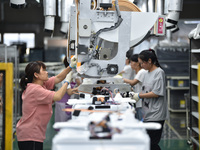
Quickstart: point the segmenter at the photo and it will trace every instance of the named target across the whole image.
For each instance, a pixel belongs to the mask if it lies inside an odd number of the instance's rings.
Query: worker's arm
[[[130,84],[132,86],[136,85],[139,81],[140,80],[135,79],[131,80],[127,79],[124,78],[124,80],[123,78],[124,82]]]
[[[136,100],[136,102],[143,98],[156,98],[160,96],[153,93],[154,92],[144,93],[137,93],[131,92],[129,93],[131,98],[135,100]]]
[[[66,68],[60,73],[55,77],[55,84],[59,83],[65,79],[67,74],[72,70],[69,66]]]
[[[63,86],[56,92],[55,93],[53,99],[54,101],[58,101],[62,99],[62,97],[66,94],[64,93],[69,92],[69,94],[73,94],[73,91],[72,91],[68,89],[67,88],[69,84],[72,80],[72,76],[73,72],[72,71],[69,73],[68,74],[65,81],[67,82],[64,82]]]
[[[56,76],[55,80],[55,84],[59,83],[64,80],[66,76],[72,69],[73,68],[77,67],[76,66],[76,58],[74,55],[71,59],[71,64],[60,73]]]
[[[55,93],[53,99],[55,101],[60,101],[67,91],[68,89],[67,90],[68,84],[68,82],[67,82],[65,83],[64,83],[62,87],[57,91]]]
[[[124,70],[119,73],[120,74],[122,74],[126,72]]]
[[[156,98],[160,96],[155,94],[156,93],[150,92],[148,93],[139,93],[139,97],[142,98]]]
[[[78,92],[78,87],[76,88],[70,89],[72,88],[67,89],[68,96],[69,94],[70,96]]]

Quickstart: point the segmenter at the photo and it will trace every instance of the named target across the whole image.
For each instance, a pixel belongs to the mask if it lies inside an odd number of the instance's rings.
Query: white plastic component
[[[163,13],[163,0],[157,0],[156,4],[157,4],[156,8],[155,9],[158,14],[159,12],[159,15],[162,15]]]
[[[144,38],[144,37],[153,26],[158,18],[158,13],[150,13],[136,12],[132,12],[131,15],[131,31],[130,42],[130,46],[132,46],[139,42],[140,40]],[[114,42],[118,42],[118,27],[117,29],[110,31],[101,33],[99,36],[101,38],[107,41]],[[115,23],[99,22],[94,22],[94,29],[96,33],[99,29],[100,29],[112,26]]]
[[[45,27],[44,28],[48,30],[54,30],[55,17],[53,16],[46,16],[45,19]]]
[[[69,99],[67,103],[67,104],[71,105],[80,104],[92,104],[92,100],[90,99],[86,99],[88,100],[84,99],[79,100],[77,99]]]
[[[165,1],[165,5],[168,5],[168,14],[166,24],[166,28],[173,32],[177,30],[178,29],[177,24],[179,17],[181,9],[182,11],[183,0],[170,0],[166,2]],[[166,9],[165,12],[166,14]]]
[[[174,11],[173,11],[168,14],[168,18],[172,20],[178,21],[179,17],[179,14],[181,13]]]
[[[62,22],[61,28],[60,31],[64,33],[67,33],[68,32],[69,24],[68,22]]]
[[[174,11],[172,10],[177,11],[182,11],[183,0],[171,0],[169,1],[169,5],[168,10],[170,11]]]
[[[120,105],[76,105],[72,108],[77,109],[88,109],[90,106],[94,108],[94,110],[100,110],[115,111],[124,111],[130,108],[130,106],[127,102],[126,104],[122,105],[124,104]]]
[[[67,122],[61,122],[55,123],[53,127],[60,130],[53,139],[52,150],[60,150],[67,149],[80,150],[78,149],[87,150],[130,150],[128,149],[135,150],[150,150],[150,139],[145,129],[160,129],[161,125],[157,123],[144,123],[137,120],[134,116],[132,110],[128,109],[125,113],[119,116],[116,112],[109,115],[110,120],[109,124],[111,128],[117,128],[121,130],[121,133],[114,133],[111,139],[90,139],[90,132],[88,126],[91,122],[97,122],[101,121],[104,117],[108,115],[108,113],[93,113],[87,116],[83,116]]]
[[[42,1],[44,2],[44,12],[45,20],[45,24],[44,28],[47,30],[53,31],[54,30],[54,26],[56,13],[56,0],[46,0]]]
[[[200,39],[200,24],[197,24],[197,27],[190,32],[188,36],[189,38]]]
[[[82,37],[90,37],[91,33],[91,20],[89,19],[80,19],[79,22],[79,36]]]
[[[148,12],[154,12],[155,4],[154,5],[154,0],[148,0]]]
[[[21,5],[26,3],[25,0],[10,0],[10,3],[17,5]]]
[[[100,4],[101,3],[112,3],[112,0],[101,0]]]
[[[78,99],[80,100],[76,99],[69,99],[67,103],[70,105],[81,104],[92,104],[92,99],[87,96],[86,97],[88,98],[84,99]],[[115,98],[115,100],[114,98],[115,102],[120,103],[126,103],[131,102],[132,103],[136,103],[136,101],[132,99],[128,98]]]
[[[55,16],[56,14],[56,0],[44,0],[44,16]]]
[[[69,22],[70,8],[72,6],[73,2],[73,0],[62,0],[61,3],[61,23],[62,21],[61,30],[60,28],[61,32],[66,33],[68,32],[69,26]]]

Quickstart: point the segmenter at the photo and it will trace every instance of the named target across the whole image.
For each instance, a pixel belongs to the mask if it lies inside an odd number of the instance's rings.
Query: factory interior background
[[[6,149],[18,150],[16,134],[16,125],[22,114],[21,106],[22,104],[19,83],[19,79],[24,73],[24,69],[28,62],[39,60],[45,62],[49,76],[53,76],[65,67],[62,62],[66,54],[66,49],[68,42],[65,34],[60,32],[61,24],[60,17],[56,15],[55,22],[54,33],[44,32],[44,24],[43,1],[30,0],[26,0],[27,6],[22,9],[15,9],[10,6],[10,2],[7,0],[0,0],[0,73],[5,73],[9,74],[10,70],[6,63],[13,63],[13,77],[12,81],[6,80],[11,77],[7,75],[0,90],[0,97],[2,97],[0,105],[0,135],[1,147],[6,145],[11,148]],[[166,84],[169,114],[169,118],[166,122],[163,131],[161,140],[159,144],[162,150],[195,150],[199,149],[199,141],[200,127],[199,110],[200,104],[198,96],[199,92],[199,86],[198,79],[200,79],[198,64],[200,61],[200,40],[189,38],[188,34],[200,24],[200,0],[183,0],[183,7],[179,17],[178,24],[179,30],[174,33],[167,32],[169,33],[165,36],[160,37],[154,36],[149,38],[133,48],[133,53],[139,53],[141,50],[151,48],[155,49],[158,59],[166,74],[167,84]],[[54,117],[52,117],[47,127],[46,138],[44,142],[44,150],[51,150],[52,146],[52,139],[59,132],[53,129]],[[138,7],[148,3],[148,0],[135,0],[133,3],[137,5]],[[6,94],[4,89],[12,87],[13,84],[13,90]],[[8,95],[11,100],[7,101],[2,98]],[[193,49],[197,50],[192,52]],[[57,90],[58,86],[54,89]],[[9,113],[4,112],[9,111]]]

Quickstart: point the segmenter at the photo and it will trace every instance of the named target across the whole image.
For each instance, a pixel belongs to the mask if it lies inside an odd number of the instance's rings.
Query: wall
[[[44,24],[43,7],[41,4],[35,3],[29,4],[28,3],[27,8],[21,9],[14,9],[10,7],[9,8],[9,3],[4,2],[6,3],[1,3],[0,13],[1,11],[0,20],[0,33],[26,33],[28,32],[35,33],[36,37],[34,38],[36,39],[35,43],[36,47],[44,47],[44,40],[43,40],[45,36],[49,37],[51,36],[50,33],[48,33],[44,32]],[[55,30],[53,35],[56,36],[62,36],[62,35],[59,30],[60,30],[60,21],[59,17],[56,17],[56,21]]]

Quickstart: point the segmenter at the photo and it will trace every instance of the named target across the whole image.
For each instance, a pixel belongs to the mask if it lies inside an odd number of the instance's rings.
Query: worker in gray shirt
[[[138,60],[142,67],[143,68],[148,71],[144,74],[144,78],[142,86],[142,92],[140,93],[132,93],[132,98],[136,100],[137,101],[141,99],[143,99],[142,105],[143,115],[143,121],[146,122],[156,122],[161,124],[161,129],[157,130],[147,130],[147,132],[150,138],[151,142],[151,150],[160,150],[160,148],[158,144],[161,138],[163,126],[166,119],[167,119],[168,113],[168,109],[166,96],[165,75],[164,71],[161,68],[154,50],[150,49],[151,50],[146,50],[142,51],[139,55]]]

